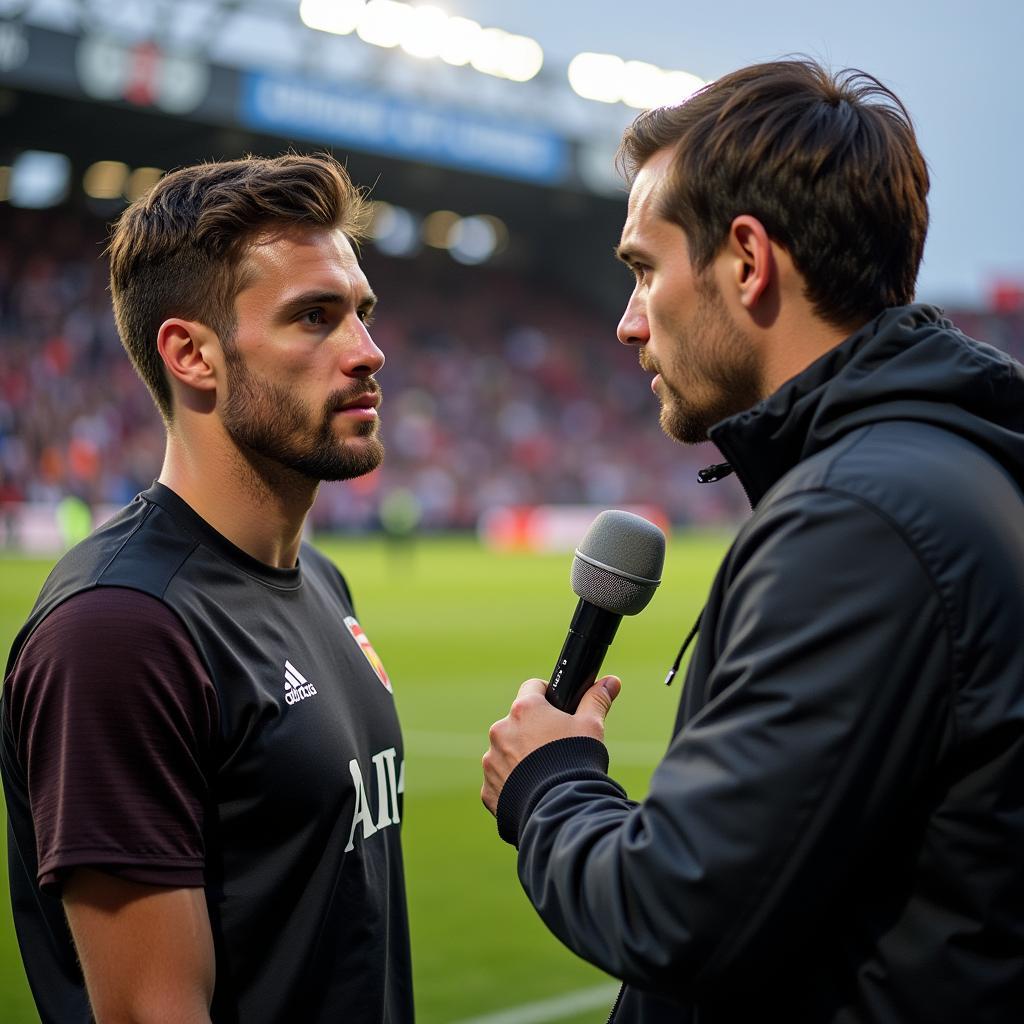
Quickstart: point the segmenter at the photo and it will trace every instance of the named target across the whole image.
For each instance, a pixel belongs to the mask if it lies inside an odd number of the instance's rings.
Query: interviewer
[[[711,438],[728,461],[709,476],[735,471],[754,508],[719,568],[704,610],[670,742],[642,803],[632,802],[609,775],[602,725],[619,681],[599,681],[573,718],[547,704],[542,680],[525,682],[508,716],[492,727],[482,795],[504,838],[517,846],[520,881],[546,924],[569,948],[626,982],[612,1018],[617,1023],[681,1022],[1010,1024],[1024,1019],[1024,372],[1009,356],[964,336],[934,307],[913,303],[926,232],[928,176],[907,112],[895,95],[865,73],[831,74],[810,61],[782,61],[729,73],[680,106],[649,111],[629,128],[619,151],[632,187],[619,253],[636,282],[617,334],[652,375],[665,432],[687,444]]]

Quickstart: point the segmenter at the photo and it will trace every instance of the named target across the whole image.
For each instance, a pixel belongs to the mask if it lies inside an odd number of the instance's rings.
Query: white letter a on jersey
[[[359,765],[357,759],[351,759],[349,767],[355,788],[355,802],[349,840],[344,852],[349,852],[354,849],[354,838],[357,825],[362,821],[362,836],[364,840],[376,833],[377,828],[374,823]]]

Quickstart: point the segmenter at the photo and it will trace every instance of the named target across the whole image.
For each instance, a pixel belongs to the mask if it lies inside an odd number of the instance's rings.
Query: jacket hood
[[[715,425],[708,434],[736,470],[753,506],[780,477],[796,464],[828,446],[848,431],[883,420],[912,420],[937,425],[964,436],[994,456],[1024,487],[1024,368],[1003,351],[966,337],[935,307],[918,304],[888,309],[752,408]]]

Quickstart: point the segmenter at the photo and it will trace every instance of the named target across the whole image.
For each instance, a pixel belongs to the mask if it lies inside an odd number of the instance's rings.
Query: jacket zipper
[[[625,988],[625,983],[623,982],[621,986],[608,1018],[606,1024],[611,1024],[615,1016],[623,996]]]

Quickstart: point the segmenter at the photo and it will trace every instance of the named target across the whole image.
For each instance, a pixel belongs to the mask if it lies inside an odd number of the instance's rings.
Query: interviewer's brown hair
[[[685,230],[695,270],[705,270],[726,241],[733,218],[746,213],[759,219],[773,240],[786,249],[806,283],[806,293],[817,315],[841,328],[867,320],[883,308],[912,302],[928,224],[928,174],[907,110],[895,94],[870,75],[852,68],[832,74],[811,60],[795,59],[750,66],[719,78],[678,106],[656,108],[641,114],[625,132],[618,153],[619,165],[629,182],[649,158],[665,147],[674,146],[674,157],[661,198],[660,214]]]
[[[361,238],[368,206],[362,193],[353,185],[344,167],[329,155],[288,155],[272,158],[249,157],[240,160],[200,164],[179,169],[162,178],[153,189],[126,209],[114,226],[109,246],[111,292],[118,329],[123,345],[166,421],[171,417],[171,390],[156,343],[159,327],[169,316],[198,321],[216,331],[225,346],[231,347],[235,326],[234,298],[244,285],[242,266],[246,247],[260,232],[280,226],[338,227],[354,240]]]

